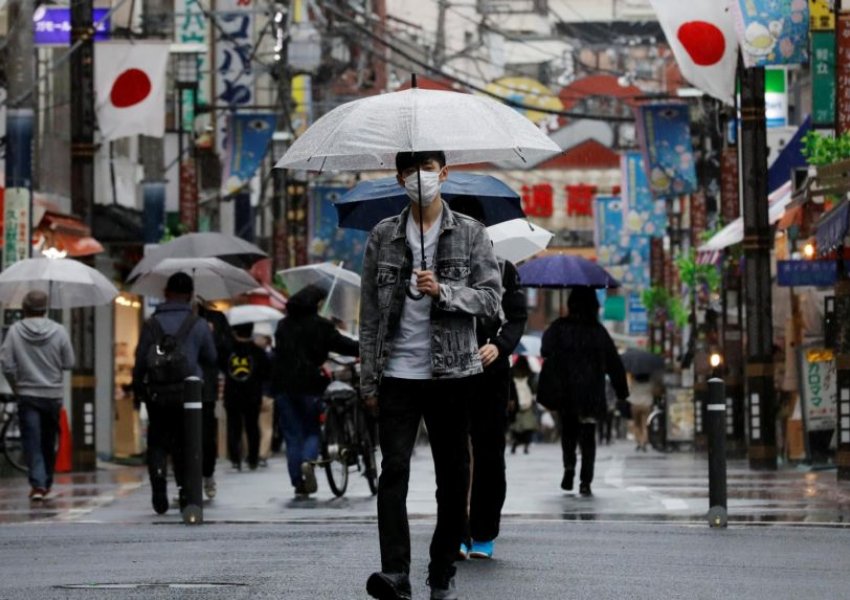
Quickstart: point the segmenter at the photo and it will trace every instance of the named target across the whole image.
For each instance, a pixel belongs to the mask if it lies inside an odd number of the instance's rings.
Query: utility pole
[[[765,71],[763,67],[743,68],[741,74],[741,175],[743,182],[744,256],[744,282],[746,321],[746,368],[745,372],[749,430],[749,466],[756,470],[775,470],[777,466],[774,375],[770,257],[772,238],[768,215],[766,120],[765,115]]]
[[[845,264],[845,248],[842,244],[837,250],[837,270],[838,276],[835,286],[835,322],[837,326],[835,356],[836,365],[837,409],[836,421],[838,433],[836,458],[837,470],[837,480],[842,481],[850,481],[850,433],[844,423],[850,416],[850,327],[850,279]],[[850,33],[850,9],[844,8],[842,0],[835,0],[836,19],[836,75],[837,79],[836,108],[836,136],[850,132],[850,102],[846,96],[850,91],[846,77],[841,76],[850,69],[850,62],[845,34]]]
[[[435,46],[433,53],[433,63],[436,68],[441,68],[445,59],[445,55],[446,41],[445,37],[446,13],[449,4],[448,0],[438,0],[438,13]]]
[[[71,44],[80,44],[70,58],[71,88],[71,210],[91,228],[94,197],[94,157],[96,150],[94,142],[95,121],[94,90],[93,0],[77,0],[71,4]],[[94,311],[93,307],[77,308],[72,311],[71,336],[75,351],[77,363],[72,376],[72,410],[73,468],[77,471],[95,470],[96,466],[95,437],[95,378],[94,374],[95,358]]]
[[[34,46],[32,26],[33,14],[33,2],[26,0],[10,0],[7,5],[9,34],[5,55],[7,82],[7,115],[6,119],[7,137],[5,163],[5,193],[3,247],[3,268],[31,255],[32,176],[32,166],[34,115]]]

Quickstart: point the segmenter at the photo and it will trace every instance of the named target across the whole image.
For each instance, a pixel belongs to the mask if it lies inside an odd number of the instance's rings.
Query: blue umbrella
[[[573,255],[557,254],[532,259],[518,267],[522,287],[547,288],[560,289],[573,287],[612,288],[619,287],[620,283],[601,267],[591,261],[579,256]]]
[[[459,172],[451,172],[441,189],[442,198],[447,200],[451,209],[477,218],[488,226],[519,218],[525,218],[519,195],[506,184],[495,177]],[[359,183],[334,203],[338,213],[338,225],[342,228],[370,231],[376,224],[385,218],[398,215],[410,200],[394,176]]]

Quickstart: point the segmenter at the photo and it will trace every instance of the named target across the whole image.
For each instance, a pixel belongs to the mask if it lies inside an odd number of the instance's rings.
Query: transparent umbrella
[[[553,234],[547,230],[522,219],[513,219],[487,228],[497,257],[516,263],[529,258],[545,249],[553,238]]]
[[[108,304],[119,294],[118,289],[100,272],[76,260],[64,258],[32,258],[18,261],[0,273],[0,303],[7,306],[19,306],[27,292],[34,290],[40,290],[48,294],[50,308],[57,309],[81,307]]]
[[[184,272],[192,277],[195,294],[206,300],[229,299],[258,287],[258,282],[244,270],[216,258],[167,258],[157,263],[149,270],[139,276],[130,288],[132,292],[143,295],[158,297],[163,297],[164,289],[169,277],[178,272]]]
[[[320,314],[326,316],[331,316],[341,320],[348,324],[354,323],[358,316],[361,279],[357,273],[343,268],[342,264],[338,265],[330,262],[308,265],[278,271],[289,296],[293,295],[308,286],[313,285],[323,290],[328,294]]]

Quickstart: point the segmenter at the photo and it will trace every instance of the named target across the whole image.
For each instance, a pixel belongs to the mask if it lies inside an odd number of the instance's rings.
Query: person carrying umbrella
[[[440,183],[447,178],[446,157],[442,151],[400,152],[396,156],[397,179],[412,201],[399,215],[380,222],[370,233],[363,262],[360,322],[361,364],[361,390],[368,406],[378,414],[380,443],[383,459],[378,494],[378,520],[382,570],[369,576],[366,592],[380,600],[410,599],[410,539],[406,502],[411,456],[421,418],[427,425],[437,481],[437,523],[430,547],[429,578],[432,599],[457,599],[454,580],[456,557],[466,509],[468,437],[465,400],[474,393],[474,376],[483,371],[475,329],[476,317],[496,319],[502,298],[501,275],[486,229],[476,220],[453,212],[440,198]]]
[[[572,491],[576,464],[576,445],[580,445],[582,458],[579,494],[590,497],[593,477],[596,446],[596,422],[603,418],[607,409],[605,395],[605,374],[609,376],[617,397],[624,401],[629,395],[624,367],[612,339],[598,318],[599,306],[595,291],[588,287],[575,287],[568,297],[568,315],[554,321],[543,334],[541,354],[548,361],[556,361],[563,397],[560,399],[561,435],[564,471],[560,488]]]

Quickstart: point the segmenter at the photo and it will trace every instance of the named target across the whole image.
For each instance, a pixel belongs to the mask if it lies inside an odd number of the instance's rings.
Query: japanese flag
[[[95,43],[95,82],[97,118],[102,136],[105,141],[133,135],[145,135],[163,138],[165,127],[166,70],[169,53],[169,43],[134,42],[130,43]]]
[[[683,75],[691,84],[708,94],[728,104],[733,103],[738,53],[738,45],[733,15],[727,0],[650,0]]]

